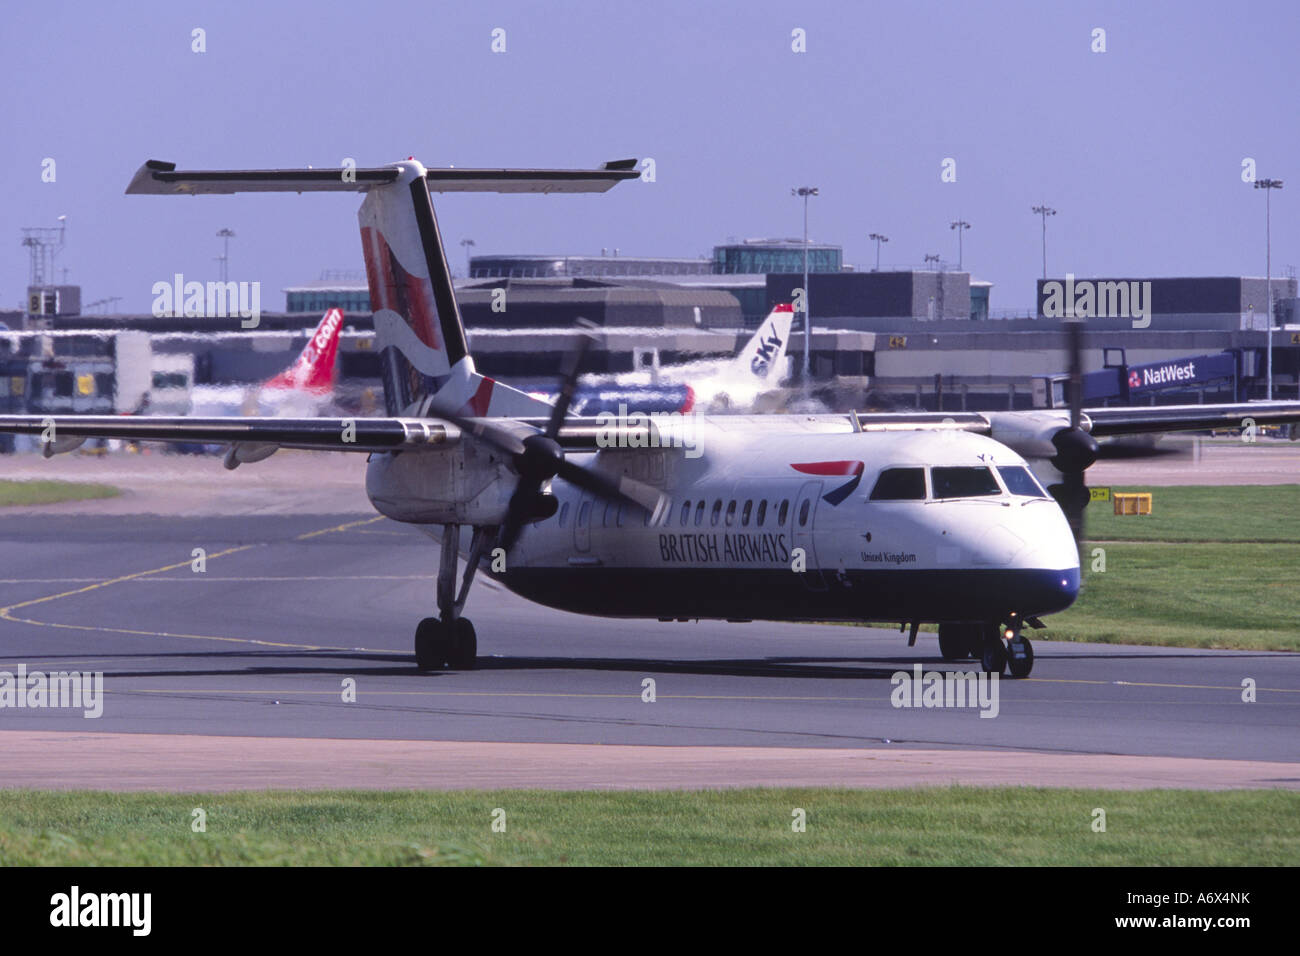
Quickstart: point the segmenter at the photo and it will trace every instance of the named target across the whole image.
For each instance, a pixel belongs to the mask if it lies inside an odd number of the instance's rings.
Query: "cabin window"
[[[718,526],[722,508],[722,501],[720,500],[716,500],[711,511],[710,522],[711,526]]]
[[[620,528],[624,526],[624,521],[626,509],[626,504],[619,504],[616,513],[616,525]]]
[[[751,518],[753,504],[752,500],[746,500],[743,506],[741,516],[741,522],[742,526],[749,526]]]
[[[811,499],[805,499],[800,505],[798,521],[800,527],[806,526],[811,508]]]
[[[978,467],[932,467],[931,472],[933,494],[936,499],[946,499],[987,496],[999,496],[1002,492],[991,470],[983,465]]]
[[[686,526],[689,518],[691,507],[690,499],[683,502],[680,517],[680,522],[681,526]]]
[[[567,518],[569,513],[570,505],[568,502],[562,504],[559,514],[559,526],[563,528],[567,526]]]
[[[706,505],[704,501],[702,500],[697,503],[694,522],[696,526],[701,526],[703,522],[703,518]]]
[[[580,506],[578,514],[577,524],[581,527],[588,527],[590,516],[590,501],[583,501]]]
[[[766,515],[767,503],[765,499],[759,501],[758,509],[756,519],[756,524],[760,527],[764,525]]]
[[[1049,497],[1026,466],[998,466],[998,472],[1011,495],[1019,495],[1033,497]]]
[[[778,513],[778,518],[777,522],[778,526],[784,526],[788,515],[789,505],[788,499],[781,501]]]
[[[876,501],[887,500],[923,500],[926,496],[924,469],[920,467],[911,468],[890,468],[882,471],[876,482],[870,495],[870,500]]]
[[[729,502],[726,512],[725,523],[728,527],[734,525],[737,507],[737,502],[733,500]]]

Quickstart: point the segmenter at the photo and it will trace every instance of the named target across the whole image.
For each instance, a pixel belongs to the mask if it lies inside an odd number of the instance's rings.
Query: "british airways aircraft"
[[[1300,401],[1088,410],[1081,408],[1079,323],[1073,323],[1072,408],[995,413],[780,416],[637,415],[569,418],[585,336],[579,336],[554,405],[480,375],[469,351],[431,198],[431,191],[603,192],[638,175],[632,159],[589,170],[429,169],[412,159],[381,167],[343,170],[178,171],[171,163],[149,161],[133,177],[127,193],[159,195],[271,191],[364,193],[358,216],[383,373],[386,416],[374,419],[230,417],[0,416],[0,431],[39,435],[48,454],[66,450],[88,437],[228,443],[227,467],[260,461],[282,447],[368,454],[366,492],[380,514],[420,526],[440,541],[441,559],[434,598],[439,613],[418,623],[414,655],[419,669],[473,668],[477,652],[476,630],[463,614],[475,575],[481,570],[533,601],[576,612],[629,618],[863,622],[895,619],[909,626],[913,645],[921,623],[937,623],[944,657],[979,657],[985,671],[1023,677],[1031,672],[1034,651],[1023,630],[1070,606],[1081,587],[1077,543],[1087,496],[1083,474],[1096,458],[1098,436],[1231,427],[1300,421]]]

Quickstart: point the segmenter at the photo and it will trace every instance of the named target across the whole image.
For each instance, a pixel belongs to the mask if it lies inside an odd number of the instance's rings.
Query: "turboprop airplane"
[[[340,334],[344,321],[343,309],[331,308],[325,314],[300,353],[291,365],[276,375],[257,385],[220,385],[194,386],[191,391],[191,415],[263,414],[281,417],[313,417],[325,408],[332,398],[337,377],[336,362]]]
[[[126,192],[158,195],[260,191],[365,193],[358,215],[383,373],[386,416],[374,419],[230,417],[0,416],[0,431],[39,435],[48,454],[71,450],[89,437],[227,443],[231,469],[288,448],[369,454],[365,490],[380,514],[420,526],[440,540],[441,559],[434,591],[439,614],[418,623],[413,644],[419,669],[474,667],[477,635],[462,611],[479,568],[521,595],[555,608],[614,617],[849,622],[896,620],[910,625],[910,646],[922,622],[938,622],[940,652],[947,658],[978,656],[985,671],[1025,677],[1033,666],[1033,648],[1022,629],[1072,604],[1081,587],[1077,543],[1087,496],[1083,474],[1097,456],[1097,436],[1300,421],[1300,402],[1082,409],[1080,323],[1072,323],[1071,408],[1000,413],[744,416],[677,415],[569,418],[586,333],[578,338],[554,406],[496,382],[476,371],[456,302],[430,191],[601,192],[638,175],[632,159],[590,170],[429,169],[410,159],[381,167],[343,170],[178,171],[173,164],[149,161],[136,173]],[[460,553],[468,556],[458,588]],[[1034,473],[1052,485],[1054,501]]]

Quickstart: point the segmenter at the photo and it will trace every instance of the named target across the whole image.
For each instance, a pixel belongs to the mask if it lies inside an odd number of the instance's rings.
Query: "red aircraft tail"
[[[342,309],[332,308],[326,312],[315,332],[296,360],[289,368],[265,382],[261,388],[297,390],[320,394],[332,392],[336,379],[336,360],[340,333],[344,316]]]

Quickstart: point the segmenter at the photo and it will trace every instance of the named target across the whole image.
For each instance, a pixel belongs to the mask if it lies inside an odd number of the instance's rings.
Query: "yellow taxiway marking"
[[[1244,688],[1240,685],[1208,685],[1158,682],[1144,682],[1117,680],[1026,678],[1024,682],[1033,683],[1081,684],[1093,685],[1147,687],[1158,688],[1223,690],[1239,692]],[[1300,688],[1256,688],[1257,691],[1267,691],[1277,693],[1300,693]]]
[[[184,560],[156,568],[96,581],[83,587],[16,603],[0,608],[0,620],[51,628],[123,634],[133,636],[214,641],[303,650],[324,650],[384,654],[396,653],[388,648],[382,650],[350,647],[282,642],[224,636],[154,631],[139,629],[40,621],[23,617],[15,617],[12,612],[19,609],[91,592],[109,586],[148,577],[192,565],[192,560]],[[295,540],[302,540],[383,520],[383,515],[346,523],[296,536]],[[232,547],[206,556],[206,561],[263,546],[259,543]]]
[[[17,609],[90,592],[98,589],[145,576],[173,570],[192,565],[191,558],[155,569],[131,573],[114,578],[101,580],[83,587],[21,602],[0,608],[0,618],[11,620],[19,620],[11,617],[11,612]],[[206,556],[208,560],[251,549],[257,545],[240,545]]]
[[[358,520],[341,524],[328,528],[303,534],[296,536],[294,540],[300,541],[327,534],[343,531],[352,528],[376,523],[380,521],[384,520],[385,516],[379,515],[371,518]]]

